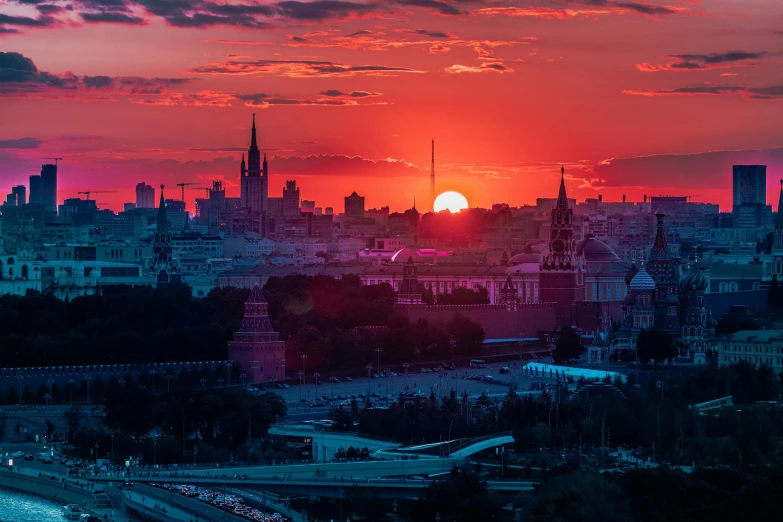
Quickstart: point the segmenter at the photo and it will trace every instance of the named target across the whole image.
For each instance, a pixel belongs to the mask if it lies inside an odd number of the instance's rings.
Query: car
[[[350,377],[346,376],[345,379],[347,382],[351,382],[353,379]]]
[[[12,454],[12,457],[19,458],[23,457],[26,454],[22,451],[17,451]]]
[[[499,373],[503,374],[507,374],[510,373],[510,370],[508,366],[504,366],[499,369]]]
[[[47,458],[40,459],[43,464],[52,464],[53,462],[53,460],[52,459],[47,457]]]
[[[33,461],[35,460],[33,455],[31,454],[27,454],[23,456],[23,460],[28,461]]]

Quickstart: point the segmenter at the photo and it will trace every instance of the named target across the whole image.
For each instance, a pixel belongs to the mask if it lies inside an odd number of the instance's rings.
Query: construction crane
[[[188,186],[192,185],[196,185],[199,183],[193,182],[187,182],[183,183],[177,183],[176,186],[181,187],[181,201],[185,202],[185,187]],[[193,188],[197,188],[199,187],[195,187]]]
[[[51,160],[55,160],[55,164],[57,167],[58,163],[57,162],[64,159],[61,157],[48,157],[46,158],[42,158],[44,159]]]
[[[91,200],[90,199],[90,195],[93,194],[99,194],[116,193],[116,191],[82,191],[77,193],[80,195],[84,193],[87,197],[87,201]]]

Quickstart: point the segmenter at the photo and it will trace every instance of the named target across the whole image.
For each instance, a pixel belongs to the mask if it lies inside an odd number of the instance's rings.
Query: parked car
[[[499,369],[499,373],[503,374],[507,374],[510,373],[510,370],[508,366],[504,366]]]
[[[23,460],[28,461],[33,461],[35,460],[33,455],[31,454],[26,454],[25,456],[24,454]]]
[[[354,379],[350,378],[352,377],[346,376],[345,379],[347,382],[350,382]]]

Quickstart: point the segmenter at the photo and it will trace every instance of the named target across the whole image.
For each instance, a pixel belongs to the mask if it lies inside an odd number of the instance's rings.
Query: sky
[[[713,201],[730,211],[732,163],[768,164],[768,201],[776,203],[783,170],[783,7],[781,0],[191,0],[0,0],[0,194],[27,180],[49,158],[60,157],[59,200],[92,190],[99,206],[121,210],[123,202],[135,200],[135,183],[166,184],[166,197],[181,198],[177,183],[190,182],[185,195],[189,210],[213,180],[222,180],[229,196],[239,196],[239,162],[248,145],[252,113],[256,115],[259,144],[269,157],[269,196],[279,196],[286,180],[296,179],[302,198],[343,211],[343,197],[355,191],[366,197],[366,207],[429,208],[431,140],[435,140],[436,193],[454,189],[466,196],[471,206],[534,204],[537,197],[556,197],[562,163],[570,197],[641,200],[644,195],[690,195],[693,201]]]

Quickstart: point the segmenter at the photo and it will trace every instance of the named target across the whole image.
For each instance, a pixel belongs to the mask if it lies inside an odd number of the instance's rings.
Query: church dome
[[[656,285],[653,279],[642,265],[638,273],[632,279],[629,286],[632,291],[645,291],[654,290]]]
[[[542,255],[534,253],[521,253],[515,255],[508,260],[508,266],[514,266],[524,264],[540,264],[542,260]]]
[[[576,256],[584,255],[587,262],[618,262],[620,259],[611,248],[603,242],[593,237],[588,237],[576,243]]]
[[[707,289],[709,283],[705,275],[701,271],[697,261],[693,267],[686,272],[679,280],[679,286],[682,291],[687,291],[691,290],[704,291]]]

